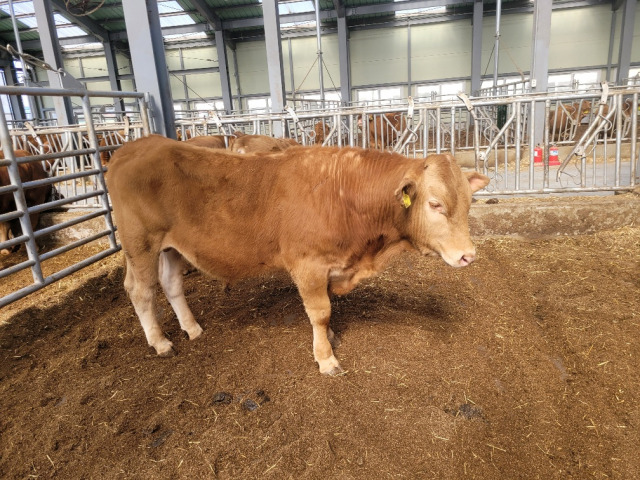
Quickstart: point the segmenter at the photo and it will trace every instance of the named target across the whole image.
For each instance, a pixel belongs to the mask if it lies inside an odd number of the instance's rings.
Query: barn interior
[[[0,477],[125,478],[499,478],[639,478],[636,450],[640,439],[637,362],[640,261],[640,157],[638,153],[638,114],[640,86],[640,17],[635,0],[292,0],[0,0],[0,346]],[[320,376],[313,360],[309,323],[294,285],[284,274],[246,280],[226,292],[222,284],[196,271],[184,272],[187,298],[206,333],[193,343],[183,337],[169,303],[158,303],[164,329],[179,351],[174,359],[159,359],[147,346],[123,284],[124,258],[107,186],[110,158],[122,145],[155,133],[183,142],[217,137],[229,151],[241,136],[285,137],[304,146],[375,149],[417,159],[449,152],[463,169],[479,171],[490,178],[489,186],[474,194],[469,221],[479,254],[477,263],[459,272],[433,260],[406,254],[348,295],[332,298],[332,326],[343,344],[335,350],[347,372],[335,378]]]

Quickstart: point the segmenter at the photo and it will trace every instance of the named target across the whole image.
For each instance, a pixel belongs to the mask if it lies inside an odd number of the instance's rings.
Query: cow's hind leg
[[[200,336],[203,331],[201,327],[196,321],[187,303],[184,295],[183,282],[183,278],[184,262],[182,257],[175,249],[170,249],[161,253],[159,268],[160,280],[164,291],[178,319],[182,329],[187,332],[188,336],[192,340]]]
[[[328,282],[326,277],[310,275],[308,272],[300,275],[293,275],[313,329],[313,347],[314,357],[322,374],[337,375],[343,371],[338,361],[334,355],[331,343],[334,339],[334,334],[329,325],[331,310],[330,300],[328,294]]]
[[[158,260],[151,255],[137,256],[134,260],[126,255],[126,274],[124,284],[145,333],[148,344],[154,348],[159,356],[171,356],[175,354],[172,343],[167,339],[161,329],[156,316],[156,288],[158,280]]]

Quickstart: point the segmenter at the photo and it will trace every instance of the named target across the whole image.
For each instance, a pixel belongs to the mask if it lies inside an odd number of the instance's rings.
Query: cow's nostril
[[[461,257],[460,262],[459,262],[461,266],[466,266],[472,263],[475,259],[475,254],[466,254]]]

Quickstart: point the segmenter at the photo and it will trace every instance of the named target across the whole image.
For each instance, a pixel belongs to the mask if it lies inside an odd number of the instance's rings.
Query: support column
[[[609,45],[607,61],[607,69],[606,78],[607,82],[611,81],[611,76],[613,57],[613,46],[615,39],[616,22],[617,10],[612,10],[610,32]]]
[[[263,16],[265,32],[265,38],[271,101],[271,111],[275,113],[279,113],[283,112],[285,103],[285,90],[284,71],[282,53],[282,49],[280,41],[280,27],[277,0],[263,0]],[[283,137],[283,127],[281,122],[274,122],[274,135],[277,137]]]
[[[473,8],[472,33],[472,47],[471,70],[471,81],[470,96],[477,96],[481,88],[481,81],[482,67],[481,63],[482,59],[482,40],[483,18],[483,4],[482,0],[475,0]]]
[[[412,57],[411,48],[411,23],[408,23],[407,28],[407,96],[412,96],[412,68],[411,55]]]
[[[109,41],[104,41],[103,46],[107,65],[107,69],[110,85],[110,89],[113,91],[121,91],[121,84],[117,72],[117,63],[115,50],[112,43]],[[120,98],[114,98],[114,110],[116,113],[125,112],[124,101]]]
[[[342,103],[345,105],[351,102],[351,83],[350,60],[349,37],[349,33],[346,18],[346,14],[343,2],[339,2],[336,10],[338,15],[337,19],[338,35],[339,61],[340,77],[341,95]]]
[[[552,7],[551,0],[539,0],[534,3],[533,21],[532,62],[530,71],[531,86],[532,92],[546,92],[548,88],[548,64],[550,40],[551,20]],[[544,135],[544,102],[536,102],[536,112],[534,120],[535,138],[531,139],[533,146],[543,141]]]
[[[52,68],[57,70],[64,67],[51,5],[50,1],[44,0],[33,0],[34,10],[45,63],[49,64]],[[74,116],[70,97],[55,97],[53,99],[58,125],[70,125],[74,123]],[[50,70],[46,70],[50,88],[83,88],[85,87],[69,75],[62,75]]]
[[[238,69],[237,52],[236,48],[232,48],[232,53],[234,69],[234,79],[236,84],[237,96],[237,102],[238,110],[241,111],[243,110],[242,94],[240,81]]]
[[[632,47],[637,0],[624,0],[622,16],[622,26],[620,38],[620,44],[618,60],[618,66],[616,76],[616,84],[621,85],[625,84],[629,76],[629,70],[631,58],[631,51]]]
[[[10,103],[13,119],[19,121],[26,120],[26,115],[22,101],[21,95],[7,95]],[[15,86],[18,84],[14,68],[9,64],[4,64],[1,68],[3,69],[5,80],[5,84],[8,86]]]
[[[218,58],[219,73],[224,107],[226,113],[229,114],[233,111],[232,97],[230,83],[227,55],[225,38],[224,37],[224,33],[222,29],[215,29],[215,40]]]
[[[150,115],[155,132],[176,139],[173,103],[171,93],[168,70],[166,63],[162,33],[159,19],[157,2],[153,0],[128,0],[122,3],[137,91],[149,92],[150,110]]]

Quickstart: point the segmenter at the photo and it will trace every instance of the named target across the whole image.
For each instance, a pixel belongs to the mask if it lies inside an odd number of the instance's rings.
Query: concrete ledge
[[[471,233],[475,236],[492,236],[496,235],[519,236],[530,238],[537,238],[554,236],[591,234],[603,230],[610,230],[632,225],[640,225],[640,195],[632,193],[618,195],[600,196],[560,197],[493,199],[481,199],[472,205],[469,220]]]

